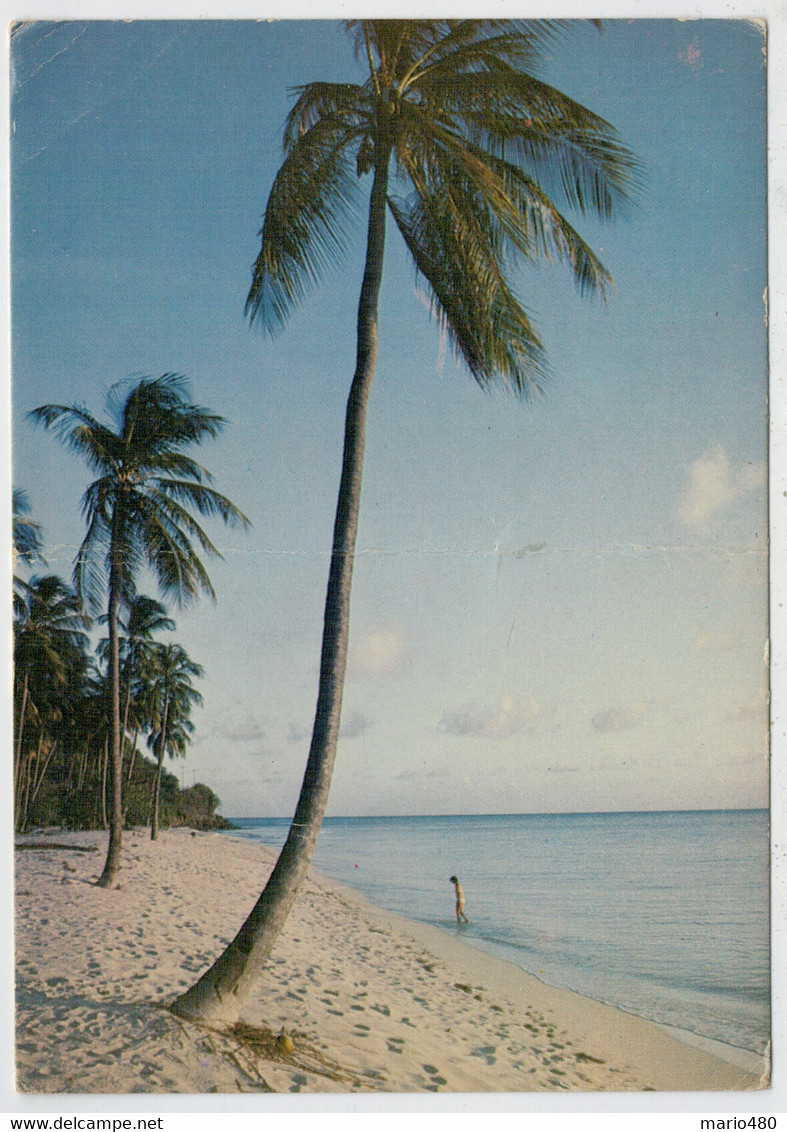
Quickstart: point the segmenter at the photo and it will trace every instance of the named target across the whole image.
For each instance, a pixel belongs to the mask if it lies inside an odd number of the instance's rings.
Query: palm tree
[[[219,433],[225,420],[188,400],[188,383],[182,375],[168,373],[159,378],[145,378],[113,385],[106,400],[111,423],[103,424],[83,407],[51,404],[37,408],[30,414],[81,456],[99,477],[87,488],[81,504],[88,528],[76,558],[74,577],[79,597],[96,610],[106,594],[109,643],[111,806],[108,854],[98,885],[113,886],[120,868],[122,837],[122,785],[119,622],[121,607],[128,608],[135,597],[135,576],[145,564],[153,570],[163,594],[184,605],[202,591],[215,599],[213,588],[198,551],[221,557],[193,514],[219,517],[227,525],[248,527],[248,520],[236,506],[209,486],[211,475],[183,450]]]
[[[194,1018],[233,1020],[253,985],[290,910],[313,853],[327,801],[337,743],[347,651],[351,579],[360,501],[366,413],[378,352],[378,299],[389,212],[431,294],[432,308],[457,353],[483,388],[498,379],[523,397],[541,386],[547,368],[540,338],[511,287],[505,268],[556,256],[570,267],[581,292],[605,291],[612,280],[561,209],[610,218],[627,198],[636,176],[637,164],[608,122],[533,75],[541,48],[559,35],[560,26],[546,22],[482,20],[350,21],[357,57],[369,67],[365,83],[315,82],[300,88],[284,129],[284,160],[270,191],[247,306],[248,315],[271,331],[280,327],[310,286],[344,249],[362,178],[371,173],[365,266],[358,307],[356,365],[347,405],[343,461],[326,600],[317,707],[306,771],[290,833],[265,890],[234,940],[209,971],[172,1006],[175,1013]]]
[[[160,791],[163,762],[165,754],[184,756],[188,737],[194,729],[190,717],[192,705],[202,703],[202,695],[192,686],[191,679],[203,676],[203,668],[194,662],[180,645],[170,643],[157,649],[157,674],[151,690],[154,707],[153,724],[148,744],[157,757],[157,765],[151,819],[151,839],[156,840],[158,836]]]
[[[164,606],[154,598],[139,594],[131,601],[126,619],[119,622],[120,642],[121,683],[125,693],[121,733],[121,744],[125,748],[134,690],[138,689],[146,668],[154,633],[175,631],[176,623],[168,614]],[[99,644],[99,654],[104,660],[108,654],[108,639],[103,639]],[[132,743],[128,779],[130,780],[133,769],[136,737]],[[106,622],[106,614],[98,620]]]
[[[55,714],[62,715],[61,698],[68,685],[76,682],[76,675],[85,667],[87,660],[86,620],[75,592],[58,575],[34,576],[29,582],[18,581],[15,605],[14,636],[14,688],[16,732],[15,757],[15,798],[18,824],[24,824],[27,802],[30,797],[28,774],[31,768],[30,759],[23,754],[26,724],[30,718],[39,724],[39,745],[43,742],[48,723]]]

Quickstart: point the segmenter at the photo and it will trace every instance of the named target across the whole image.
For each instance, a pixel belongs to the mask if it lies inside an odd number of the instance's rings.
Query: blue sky
[[[371,408],[342,733],[330,813],[543,811],[761,805],[767,801],[767,641],[765,75],[762,34],[749,21],[620,21],[576,26],[543,63],[542,75],[609,119],[646,166],[640,201],[616,226],[581,225],[618,285],[606,304],[583,301],[555,264],[521,274],[515,283],[546,341],[553,374],[545,397],[527,404],[479,390],[446,349],[395,232],[390,230],[381,306],[381,352]],[[248,536],[215,532],[226,559],[210,568],[219,601],[177,614],[177,637],[207,672],[183,781],[208,781],[230,815],[290,814],[308,750],[346,394],[352,370],[362,227],[345,264],[311,295],[274,340],[247,326],[243,306],[292,86],[312,79],[357,77],[350,43],[338,22],[78,22],[30,25],[15,36],[12,117],[14,482],[27,490],[46,539],[50,568],[68,576],[82,531],[78,503],[88,477],[74,456],[24,419],[27,410],[45,401],[83,402],[100,411],[107,387],[131,374],[181,371],[191,378],[196,398],[229,418],[223,437],[199,453],[225,491],[255,522]]]

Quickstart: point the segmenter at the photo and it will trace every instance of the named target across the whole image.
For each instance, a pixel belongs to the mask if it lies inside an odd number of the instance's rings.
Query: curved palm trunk
[[[136,746],[139,732],[139,728],[135,725],[134,737],[133,738],[131,752],[127,777],[126,781],[131,784],[136,756]]]
[[[26,716],[29,682],[29,668],[25,667],[21,706],[18,725],[17,743],[15,753],[15,795],[18,784],[22,760],[22,747],[25,717]]]
[[[38,773],[33,785],[33,792],[28,804],[28,815],[30,809],[35,803],[46,773],[57,749],[58,743],[58,739],[52,740],[52,746],[45,759],[37,769]],[[28,819],[26,814],[25,821],[26,825]]]
[[[129,678],[129,685],[126,693],[121,732],[121,777],[122,775],[122,765],[125,754],[127,742],[128,721],[130,708],[131,696],[131,682]]]
[[[120,590],[120,564],[116,560],[116,539],[113,537],[112,557],[110,569],[108,613],[109,633],[110,732],[111,802],[109,821],[110,832],[107,856],[102,874],[97,883],[101,887],[111,887],[115,882],[121,866],[122,834],[122,769],[120,691],[119,628]],[[118,506],[113,517],[113,536],[118,529],[120,518]]]
[[[159,746],[156,777],[155,782],[151,821],[151,840],[158,840],[160,793],[163,762],[166,740],[166,733],[169,702],[169,696],[166,697]]]
[[[388,154],[376,166],[370,202],[366,263],[358,310],[356,367],[346,410],[343,464],[334,529],[333,546],[325,608],[318,698],[309,756],[297,807],[288,836],[267,885],[235,939],[199,981],[172,1004],[172,1012],[183,1017],[225,1022],[236,1022],[243,1004],[256,982],[292,907],[311,860],[326,809],[338,738],[349,631],[350,594],[361,492],[367,406],[376,367],[378,347],[378,299],[383,265]]]
[[[108,746],[109,740],[105,738],[103,753],[101,757],[100,767],[101,781],[100,795],[102,827],[105,831],[108,827],[107,808],[107,794],[106,790],[107,778],[107,773],[109,758],[109,750]]]

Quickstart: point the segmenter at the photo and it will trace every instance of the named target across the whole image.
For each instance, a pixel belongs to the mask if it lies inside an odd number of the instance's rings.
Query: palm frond
[[[178,373],[168,373],[158,378],[145,378],[136,381],[127,393],[120,408],[121,418],[120,433],[129,452],[133,452],[138,463],[144,461],[146,454],[152,462],[163,452],[172,451],[183,445],[201,442],[204,438],[217,436],[226,422],[224,418],[186,400],[190,390],[188,379]],[[120,383],[116,390],[121,394],[126,383]],[[110,399],[115,390],[110,391]]]
[[[85,409],[79,406],[68,406],[49,404],[30,410],[29,417],[51,431],[70,448],[85,459],[91,470],[102,472],[115,465],[121,456],[121,447],[118,437],[106,426],[102,424]]]
[[[244,513],[225,496],[202,484],[181,480],[161,478],[152,482],[151,488],[163,494],[170,500],[176,500],[194,508],[201,515],[220,518],[225,525],[234,528],[250,529],[251,523]]]
[[[90,485],[83,496],[82,511],[87,523],[87,529],[76,556],[73,575],[74,585],[81,602],[89,609],[97,612],[101,606],[108,577],[107,558],[111,542],[111,494],[107,480],[99,480]]]
[[[514,163],[534,177],[549,195],[561,194],[567,205],[584,213],[592,211],[606,220],[637,195],[642,183],[642,166],[607,121],[550,85],[507,64],[498,63],[488,72],[478,75],[458,74],[432,84],[431,77],[424,79],[421,92],[433,112],[458,133],[485,150]]]
[[[435,193],[437,207],[450,209],[459,228],[474,223],[482,228],[495,254],[520,255],[531,261],[550,258],[554,255],[570,265],[581,294],[597,290],[603,295],[613,280],[591,248],[558,209],[539,184],[517,166],[482,150],[439,125],[426,122],[421,124],[418,136],[430,139],[426,157],[403,150],[402,164],[424,201]],[[412,113],[416,117],[423,116],[417,107]]]
[[[272,332],[285,322],[293,306],[299,302],[313,283],[322,277],[327,268],[336,264],[345,250],[348,219],[354,215],[357,200],[354,162],[351,147],[364,135],[364,128],[353,123],[347,124],[340,115],[327,114],[294,139],[271,189],[261,231],[261,249],[253,268],[252,284],[246,303],[246,314]]]
[[[215,601],[215,592],[207,572],[189,539],[196,538],[202,550],[212,556],[222,558],[220,553],[202,529],[183,507],[167,499],[157,492],[136,499],[135,522],[140,541],[144,545],[147,562],[154,571],[162,593],[173,600],[180,607],[188,605],[201,591]]]
[[[516,392],[526,397],[542,387],[547,375],[543,346],[526,312],[511,292],[488,242],[474,236],[471,225],[457,231],[451,211],[436,209],[434,200],[425,201],[415,194],[406,202],[388,201],[392,214],[413,258],[417,270],[429,284],[433,299],[433,310],[449,334],[454,347],[480,385],[487,386],[498,376]]]
[[[316,81],[293,88],[297,98],[287,116],[283,137],[283,147],[286,155],[302,136],[325,119],[335,122],[341,118],[347,125],[365,129],[369,124],[368,90],[357,84]]]
[[[31,506],[26,492],[19,488],[12,488],[12,539],[14,555],[29,566],[38,561],[45,562],[42,550],[42,537],[40,525],[27,517],[31,511]]]

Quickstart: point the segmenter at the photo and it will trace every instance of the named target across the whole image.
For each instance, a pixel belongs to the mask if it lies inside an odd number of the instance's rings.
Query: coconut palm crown
[[[344,251],[360,201],[360,182],[372,171],[386,206],[431,294],[432,308],[475,378],[484,385],[499,377],[522,395],[541,385],[547,366],[542,341],[506,276],[518,264],[555,257],[569,265],[581,292],[607,292],[611,277],[562,210],[611,219],[634,190],[639,166],[609,123],[534,75],[542,50],[562,32],[559,24],[541,21],[457,20],[370,20],[348,22],[359,58],[366,62],[370,75],[364,84],[315,82],[299,88],[284,133],[284,161],[274,182],[266,209],[246,312],[272,331],[281,326],[308,288]]]

